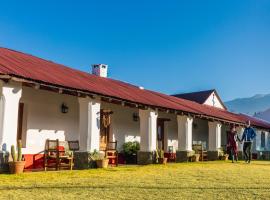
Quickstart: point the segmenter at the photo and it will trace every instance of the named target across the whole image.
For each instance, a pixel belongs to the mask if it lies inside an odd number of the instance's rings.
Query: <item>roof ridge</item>
[[[67,69],[79,72],[80,73],[94,77],[102,79],[108,79],[113,81],[122,83],[127,84],[134,87],[138,87],[139,88],[140,86],[123,81],[116,79],[111,78],[109,77],[105,77],[95,76],[94,74],[88,73],[88,72],[77,69],[70,66],[65,65],[60,63],[58,63],[54,61],[48,60],[44,58],[37,56],[34,55],[29,53],[25,53],[25,52],[12,49],[5,47],[1,47],[0,45],[0,49],[5,49],[9,51],[13,51],[13,52],[28,56],[30,56],[34,58],[42,60],[46,62],[48,62]]]
[[[192,94],[196,93],[209,92],[213,92],[217,90],[215,89],[211,89],[207,90],[203,90],[192,92],[188,92],[182,93],[172,94],[171,96],[181,95]]]

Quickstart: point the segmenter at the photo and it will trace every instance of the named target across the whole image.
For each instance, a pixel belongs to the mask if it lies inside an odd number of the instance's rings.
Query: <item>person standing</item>
[[[230,130],[231,131],[227,131],[228,138],[227,142],[227,146],[229,151],[231,155],[232,161],[233,164],[235,159],[236,163],[238,160],[238,152],[237,141],[240,141],[239,136],[238,138],[237,132],[234,125],[231,125]]]
[[[252,155],[252,143],[253,141],[256,137],[256,133],[252,127],[251,128],[250,121],[247,121],[246,126],[246,127],[242,136],[241,142],[243,142],[244,140],[243,150],[245,158],[245,162],[248,163],[252,162],[251,161]]]

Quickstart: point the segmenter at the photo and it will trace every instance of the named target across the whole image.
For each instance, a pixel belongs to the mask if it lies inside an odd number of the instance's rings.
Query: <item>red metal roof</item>
[[[0,74],[14,76],[34,81],[62,87],[90,92],[133,102],[141,104],[177,110],[216,118],[234,122],[243,123],[247,120],[244,117],[224,110],[215,108],[210,106],[202,105],[198,103],[183,99],[140,88],[136,86],[127,83],[112,79],[99,77],[91,74],[67,67],[63,65],[54,63],[28,54],[4,48],[0,48]],[[266,128],[270,128],[270,124],[266,123],[261,123],[256,120],[252,121],[254,125]]]

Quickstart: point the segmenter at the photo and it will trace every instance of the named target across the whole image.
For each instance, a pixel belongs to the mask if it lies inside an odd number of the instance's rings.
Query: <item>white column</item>
[[[178,151],[192,151],[192,130],[193,118],[191,117],[186,116],[182,116],[178,115],[177,117],[178,127]]]
[[[1,119],[0,126],[0,149],[3,151],[10,151],[11,145],[17,145],[17,137],[18,115],[19,103],[22,93],[22,89],[21,84],[14,83],[6,84],[1,81],[0,80],[1,99],[0,116],[1,114],[0,121]]]
[[[254,130],[256,133],[256,138],[254,139],[252,147],[253,147],[253,152],[255,152],[261,150],[261,130],[255,129]]]
[[[99,151],[100,139],[100,100],[87,98],[79,98],[79,135],[80,151],[83,151],[92,152],[95,150]]]
[[[266,135],[266,139],[267,151],[270,151],[270,134],[267,130]]]
[[[239,127],[236,128],[237,133],[240,140],[242,139],[242,135],[244,131],[244,128],[239,126]],[[238,143],[238,151],[243,151],[243,143],[238,142],[237,145]]]
[[[221,123],[215,122],[210,122],[209,120],[208,124],[209,128],[209,143],[208,147],[209,146],[208,150],[211,151],[218,151],[219,148],[221,148],[221,125],[222,127]]]
[[[151,152],[156,150],[157,136],[157,117],[158,115],[156,111],[150,109],[146,110],[141,110],[140,108],[139,112],[140,122],[140,151],[145,152]]]

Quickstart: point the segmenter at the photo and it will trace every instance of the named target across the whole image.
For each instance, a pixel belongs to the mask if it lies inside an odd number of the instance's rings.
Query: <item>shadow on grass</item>
[[[269,190],[270,192],[270,187],[243,187],[224,187],[220,188],[216,187],[192,187],[188,186],[184,187],[161,187],[141,186],[126,186],[120,185],[122,186],[117,185],[113,185],[107,186],[109,185],[105,185],[103,186],[43,186],[23,187],[2,187],[1,186],[0,191],[9,190],[9,191],[16,190],[23,190],[44,189],[48,190],[59,189],[86,189],[117,189],[134,189],[153,190],[217,190],[221,191],[232,190]]]

